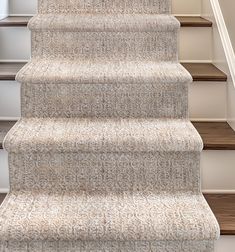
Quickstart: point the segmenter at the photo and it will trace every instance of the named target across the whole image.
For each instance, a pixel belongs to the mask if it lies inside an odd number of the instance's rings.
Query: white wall
[[[8,17],[9,7],[8,0],[0,0],[0,20],[6,17],[7,15]]]

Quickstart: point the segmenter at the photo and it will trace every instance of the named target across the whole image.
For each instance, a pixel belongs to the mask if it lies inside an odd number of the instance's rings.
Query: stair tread
[[[202,138],[204,143],[204,150],[235,150],[235,133],[228,123],[224,122],[193,122],[193,124],[198,131]],[[4,137],[9,130],[14,124],[16,122],[12,121],[0,121],[0,150],[2,147],[2,141]]]
[[[176,17],[181,24],[181,27],[212,27],[212,23],[213,24],[210,20],[208,20],[199,16],[176,16]]]
[[[202,138],[204,143],[204,150],[235,150],[235,131],[230,127],[228,123],[224,122],[193,122],[193,124],[198,131]]]
[[[3,147],[2,145],[3,141],[4,138],[7,133],[12,127],[16,122],[14,121],[0,121],[0,149],[4,148]]]
[[[217,219],[220,225],[221,235],[235,235],[235,194],[206,194],[204,195],[206,199]],[[0,205],[4,199],[6,195],[7,194],[0,194]]]
[[[227,75],[224,73],[211,63],[181,63],[189,72],[192,76],[194,81],[216,81],[223,82],[227,81]],[[18,62],[0,62],[0,80],[15,80],[15,77],[17,73],[26,63]]]
[[[206,194],[204,195],[207,201],[215,215],[220,225],[221,233],[223,235],[235,235],[235,194]]]
[[[10,193],[1,209],[1,216],[6,216],[6,220],[2,223],[0,234],[9,241],[17,239],[21,235],[23,241],[45,239],[52,241],[57,240],[92,240],[111,241],[117,239],[122,241],[137,240],[159,241],[168,240],[203,240],[214,239],[218,237],[218,227],[213,215],[209,210],[206,202],[202,195],[195,192],[163,192],[155,193],[150,191],[140,192],[136,191],[115,193],[87,192],[67,192],[63,193],[53,192],[29,192],[15,191]],[[20,219],[24,213],[30,213],[27,218]],[[61,230],[61,223],[57,221],[62,220],[63,227]],[[36,218],[43,214],[43,218]],[[35,207],[32,208],[32,201]],[[58,206],[55,211],[55,204]],[[180,228],[183,232],[178,232]],[[46,222],[47,218],[51,221]],[[16,226],[15,223],[21,223]],[[59,215],[61,219],[57,219]],[[92,217],[93,221],[89,221]],[[138,226],[133,224],[138,223]],[[94,221],[96,225],[94,228]]]
[[[0,80],[15,80],[15,77],[17,73],[26,63],[18,62],[0,62]]]
[[[0,27],[8,27],[23,26],[23,27],[28,25],[29,20],[33,17],[29,16],[9,16],[1,20],[0,21]]]
[[[212,22],[206,19],[199,16],[176,16],[176,17],[181,24],[181,27],[210,27],[212,26]],[[32,16],[9,16],[2,20],[0,20],[0,27],[21,26],[27,26],[28,23]]]
[[[223,82],[227,81],[227,75],[211,63],[181,63],[190,73],[193,77],[193,80],[196,81],[214,81]]]

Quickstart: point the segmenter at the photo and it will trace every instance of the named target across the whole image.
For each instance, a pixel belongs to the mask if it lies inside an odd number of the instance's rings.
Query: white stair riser
[[[177,14],[184,14],[199,15],[201,12],[201,1],[197,0],[172,0],[172,13]],[[31,14],[35,14],[37,10],[37,0],[32,0],[28,1],[22,0],[11,0],[9,1],[10,5],[10,13],[13,15],[17,15],[15,14],[21,15],[26,14],[30,15]]]
[[[212,44],[212,29],[203,27],[197,28],[183,27],[180,32],[179,52],[179,56],[180,60],[189,61],[212,60],[212,50],[211,52]],[[0,60],[28,60],[31,54],[30,35],[30,31],[26,28],[9,27],[5,27],[0,29],[1,44],[0,51]]]
[[[202,186],[203,191],[213,191],[220,192],[218,191],[224,192],[224,190],[235,191],[235,183],[234,185],[235,177],[235,171],[234,167],[235,159],[235,151],[224,151],[218,150],[220,151],[203,151],[201,156]],[[0,187],[0,193],[6,191],[9,187],[8,163],[7,151],[0,150],[0,162],[1,166]]]
[[[193,120],[224,120],[226,116],[226,83],[218,82],[195,82],[189,86],[189,104],[190,118]],[[0,81],[0,118],[19,117],[20,115],[20,84],[14,81]]]
[[[189,87],[189,106],[190,118],[193,120],[215,120],[213,121],[222,120],[226,120],[227,89],[227,82],[193,82]]]
[[[234,234],[232,237],[232,235],[228,236],[222,235],[224,236],[221,236],[219,240],[216,242],[215,247],[215,252],[230,252],[234,251],[235,243],[235,238]]]

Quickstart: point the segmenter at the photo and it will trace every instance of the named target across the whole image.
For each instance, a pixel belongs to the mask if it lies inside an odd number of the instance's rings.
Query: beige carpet
[[[5,138],[4,147],[9,153],[10,184],[11,190],[0,209],[0,252],[210,252],[214,251],[214,241],[219,237],[219,225],[201,193],[200,182],[200,154],[202,150],[202,140],[188,119],[188,86],[192,81],[191,75],[178,63],[177,43],[180,24],[170,13],[171,5],[170,0],[39,0],[39,13],[28,23],[32,36],[32,60],[17,74],[17,79],[21,84],[21,99],[22,117]]]

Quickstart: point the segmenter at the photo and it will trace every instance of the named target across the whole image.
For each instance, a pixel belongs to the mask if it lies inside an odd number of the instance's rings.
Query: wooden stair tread
[[[218,221],[220,226],[221,235],[235,235],[235,194],[205,194],[204,196],[210,206]],[[0,194],[0,206],[4,199],[6,195],[7,194]]]
[[[219,223],[222,235],[235,235],[235,194],[206,194],[204,195],[206,199],[217,219]]]
[[[204,150],[235,150],[235,131],[231,128],[227,122],[193,122],[193,124],[201,136],[203,140],[204,144]]]
[[[188,71],[192,76],[194,81],[214,81],[223,82],[227,81],[227,75],[211,63],[181,63]]]
[[[0,27],[13,27],[18,26],[23,27],[27,26],[28,22],[29,22],[30,18],[33,18],[30,16],[9,16],[4,19],[0,20]]]
[[[181,27],[212,27],[212,22],[206,19],[199,16],[176,16],[176,17],[181,24]]]
[[[5,137],[7,133],[12,127],[16,122],[17,121],[0,121],[0,149],[4,148],[3,147],[2,145],[4,137]]]
[[[181,63],[189,72],[192,76],[194,81],[216,81],[223,82],[227,81],[227,77],[225,73],[224,73],[211,63]],[[10,62],[4,63],[6,62],[0,62],[0,80],[15,80],[15,77],[17,73],[26,63],[26,62],[21,63],[23,62],[18,63],[16,62]]]
[[[199,16],[176,16],[176,17],[181,24],[181,27],[212,27],[212,22],[206,19]],[[31,17],[32,16],[9,16],[4,19],[0,20],[0,27],[8,27],[23,26],[27,26],[28,23]]]
[[[203,140],[204,146],[204,150],[235,150],[235,131],[230,127],[228,123],[224,122],[193,122],[193,124],[198,131],[201,136]],[[12,126],[14,125],[15,121],[0,121],[0,149],[2,149],[2,145],[3,139]]]
[[[15,80],[15,77],[17,73],[26,63],[18,62],[0,62],[0,80]]]

